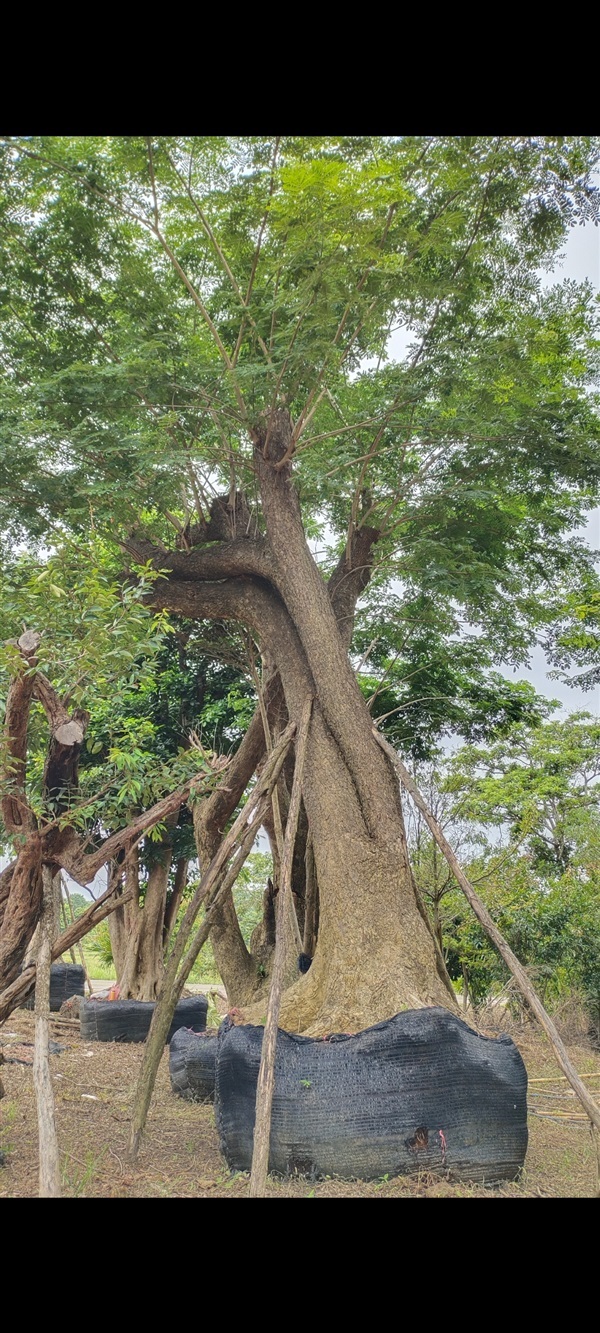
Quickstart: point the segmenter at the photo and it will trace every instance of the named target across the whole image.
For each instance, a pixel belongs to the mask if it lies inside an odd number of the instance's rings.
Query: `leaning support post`
[[[374,728],[374,733],[380,745],[393,763],[402,783],[421,812],[434,838],[444,855],[459,885],[482,927],[501,955],[541,1026],[547,1035],[557,1061],[592,1123],[596,1135],[600,1134],[600,1108],[592,1097],[571,1062],[565,1047],[556,1028],[541,1002],[525,970],[498,929],[484,904],[475,891],[460,865],[436,820],[429,810],[411,775],[394,749]]]
[[[280,889],[276,903],[276,934],[273,967],[261,1053],[261,1059],[257,1084],[253,1152],[249,1193],[250,1197],[264,1197],[268,1170],[278,1022],[285,964],[285,917],[292,899],[291,879],[294,847],[300,807],[302,779],[313,700],[309,698],[304,708],[298,733],[293,783],[283,848]]]

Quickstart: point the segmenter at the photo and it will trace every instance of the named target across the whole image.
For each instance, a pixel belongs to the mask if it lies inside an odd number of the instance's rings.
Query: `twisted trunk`
[[[322,629],[339,638],[330,673],[326,653],[318,652],[315,671],[321,681],[329,674],[325,690],[318,689],[300,633],[274,588],[256,580],[232,579],[216,585],[177,580],[161,583],[153,594],[154,602],[193,618],[236,619],[250,625],[277,663],[289,717],[298,725],[307,696],[316,698],[309,733],[302,793],[310,830],[319,892],[319,932],[313,964],[283,995],[280,1020],[283,1027],[315,1036],[335,1030],[358,1030],[407,1008],[438,1004],[456,1008],[453,992],[417,895],[409,866],[398,790],[390,767],[371,734],[371,721],[362,698],[347,681],[334,719],[334,682],[341,656],[352,679],[352,668],[343,653],[334,615]],[[361,712],[360,737],[354,747],[350,744],[355,720]],[[362,766],[366,731],[372,752],[366,770]],[[258,1020],[263,1014],[248,1008],[246,1018]],[[301,617],[312,616],[307,602]],[[314,632],[306,637],[312,646]],[[329,717],[322,700],[328,700]],[[305,544],[306,559],[312,559]]]

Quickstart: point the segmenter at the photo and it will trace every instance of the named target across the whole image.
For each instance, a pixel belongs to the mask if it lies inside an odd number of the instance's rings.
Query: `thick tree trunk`
[[[266,546],[261,546],[261,576],[256,578],[255,550],[244,577],[228,576],[228,565],[218,582],[203,582],[201,556],[187,567],[186,577],[159,581],[152,595],[154,603],[193,617],[240,620],[250,626],[279,672],[288,716],[298,726],[308,697],[315,699],[308,739],[302,794],[311,837],[319,905],[318,935],[312,966],[281,996],[281,1026],[313,1036],[337,1030],[357,1031],[407,1008],[441,1005],[456,1011],[455,996],[411,873],[398,786],[391,764],[373,736],[372,722],[348,657],[349,625],[345,580],[354,580],[354,598],[366,581],[364,553],[360,576],[350,565],[335,572],[332,597],[307,545],[289,464],[282,462],[291,437],[288,413],[278,411],[267,426],[255,433],[255,462],[267,532]],[[353,538],[353,549],[369,551],[374,537]],[[261,1021],[257,1008],[247,1006],[244,1016],[250,1021]],[[331,600],[346,614],[341,632]],[[213,552],[212,578],[219,573],[218,554]],[[237,560],[242,563],[241,543],[235,543]]]
[[[367,829],[354,776],[323,715],[317,695],[310,728],[302,793],[312,837],[319,892],[319,937],[312,967],[282,996],[281,1023],[292,1030],[318,1035],[335,1030],[358,1030],[403,1009],[433,1004],[457,1008],[452,989],[412,882],[397,786],[390,767],[392,796],[376,838]],[[290,718],[298,724],[307,697],[316,690],[298,634],[279,599],[262,586],[251,586],[247,580],[233,580],[217,585],[162,581],[153,594],[153,601],[189,616],[239,619],[251,625],[277,659]],[[246,1010],[246,1016],[256,1022],[263,1011]],[[382,805],[387,799],[387,789],[379,794]],[[360,696],[370,730],[372,723]],[[371,745],[379,748],[371,732]]]

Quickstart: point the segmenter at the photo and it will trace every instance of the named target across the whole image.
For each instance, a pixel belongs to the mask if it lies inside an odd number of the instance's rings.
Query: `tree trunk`
[[[114,965],[117,980],[120,984],[128,963],[128,958],[131,954],[136,955],[139,926],[139,919],[141,911],[139,899],[140,888],[139,883],[139,853],[136,846],[128,855],[123,865],[123,889],[129,895],[125,903],[116,908],[109,920],[109,932]]]
[[[176,864],[173,888],[167,898],[164,915],[163,928],[163,952],[166,947],[171,931],[176,923],[178,914],[182,901],[187,882],[189,863],[188,858],[179,858]]]
[[[207,581],[204,572],[205,553],[191,553],[188,565],[178,558],[175,578],[159,580],[152,594],[153,603],[193,617],[240,621],[250,626],[279,673],[288,717],[298,726],[308,697],[314,698],[302,792],[312,844],[319,899],[318,935],[312,966],[282,994],[280,1025],[311,1036],[337,1031],[358,1031],[405,1009],[441,1005],[457,1011],[455,995],[411,873],[398,785],[392,766],[373,735],[372,721],[348,657],[348,627],[341,632],[328,588],[307,546],[289,463],[283,461],[292,436],[288,413],[280,411],[255,434],[255,463],[267,533],[266,544],[260,546],[260,577],[256,577],[258,542],[252,542],[247,569],[242,578],[243,542],[232,542],[224,553],[222,569],[213,552]],[[345,578],[355,580],[355,597],[365,582],[349,564],[333,590],[341,606]],[[261,1019],[256,1006],[243,1010],[248,1022]],[[229,577],[233,546],[237,563],[235,573]]]
[[[161,843],[151,845],[153,859],[149,872],[142,904],[139,876],[139,855],[137,847],[128,857],[125,866],[125,888],[133,890],[131,899],[124,907],[113,914],[109,925],[113,955],[121,999],[133,999],[143,1001],[154,1001],[159,991],[164,969],[164,950],[163,937],[169,877],[172,860],[172,843],[167,836]]]
[[[278,468],[292,438],[287,413],[280,412],[258,441],[255,453],[268,536],[278,570],[278,582],[298,636],[317,701],[310,730],[303,796],[311,831],[319,892],[319,934],[312,966],[282,997],[280,1019],[282,1026],[311,1035],[338,1030],[356,1031],[407,1008],[441,1004],[455,1009],[454,993],[436,947],[412,879],[397,783],[391,766],[373,738],[371,720],[352,670],[327,590],[305,540],[289,465]],[[298,675],[278,646],[276,650],[290,717],[298,723],[304,698],[298,698]]]
[[[2,920],[2,929],[0,939],[0,976],[2,989],[10,985],[17,976],[35,931],[42,905],[42,842],[39,834],[33,832],[19,852],[10,877],[10,888]]]

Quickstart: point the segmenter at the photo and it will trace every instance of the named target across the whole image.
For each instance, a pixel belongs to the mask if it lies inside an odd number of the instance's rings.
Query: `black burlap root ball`
[[[181,1027],[174,1035],[170,1044],[169,1057],[169,1070],[172,1091],[188,1101],[204,1102],[213,1100],[215,1087],[215,1068],[218,1042],[216,1029],[197,1033]]]
[[[459,1018],[440,1007],[407,1011],[353,1036],[337,1035],[323,1039],[304,1038],[279,1030],[277,1043],[269,1170],[282,1174],[325,1175],[361,1180],[431,1171],[478,1183],[517,1179],[524,1162],[527,1146],[527,1074],[518,1049],[507,1035],[494,1040],[478,1035]],[[264,1028],[224,1024],[220,1028],[215,1083],[215,1106],[222,1151],[230,1169],[247,1170],[251,1167],[256,1090]]]
[[[50,1012],[58,1012],[64,1002],[76,995],[83,996],[85,987],[85,975],[83,967],[77,964],[56,963],[51,965],[50,974]],[[30,1010],[34,1009],[35,1001],[35,992],[33,991],[22,1007]]]
[[[83,1039],[88,1041],[135,1042],[145,1042],[156,1003],[131,1000],[92,1000],[81,1002],[80,1011],[80,1032]],[[199,1032],[205,1029],[208,1006],[205,996],[199,995],[180,1000],[176,1008],[167,1039],[169,1044],[178,1028],[187,1027]]]

